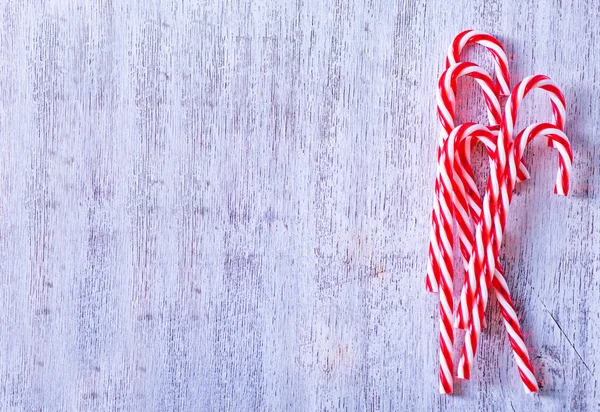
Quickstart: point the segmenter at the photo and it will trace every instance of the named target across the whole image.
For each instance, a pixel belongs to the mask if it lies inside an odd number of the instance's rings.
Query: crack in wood
[[[587,364],[573,343],[569,338],[568,336],[563,330],[561,326],[556,319],[548,309],[547,307],[542,300],[538,297],[538,298],[544,307],[546,311],[554,322],[562,334],[571,346],[578,357],[582,362],[586,368],[594,378],[595,379],[596,378],[593,372]]]

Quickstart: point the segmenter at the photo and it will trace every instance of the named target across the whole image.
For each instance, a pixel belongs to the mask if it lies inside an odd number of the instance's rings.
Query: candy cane
[[[456,82],[459,77],[466,76],[474,78],[483,90],[487,107],[488,118],[491,125],[498,125],[501,120],[501,111],[499,99],[493,81],[485,71],[473,63],[459,63],[452,66],[443,72],[439,79],[437,96],[438,106],[438,116],[442,127],[438,149],[438,172],[436,178],[434,204],[432,215],[426,282],[426,290],[435,292],[439,290],[441,252],[439,242],[439,226],[438,222],[439,212],[437,208],[437,199],[439,195],[439,175],[440,159],[444,142],[454,128],[454,123],[456,100]]]
[[[500,137],[498,144],[501,156],[500,163],[501,168],[506,167],[505,146],[512,141],[518,108],[525,95],[534,88],[539,88],[549,92],[551,101],[555,125],[560,129],[564,128],[565,116],[565,103],[563,94],[551,81],[547,76],[535,75],[526,78],[516,86],[507,103]],[[477,260],[469,263],[474,265],[473,270],[469,268],[466,280],[466,284],[462,291],[459,305],[460,313],[457,317],[460,328],[467,328],[476,295],[477,279],[484,267],[484,243],[476,243]],[[490,222],[483,222],[488,225],[482,229],[488,229],[482,233],[486,241],[490,238],[493,225],[490,218]],[[496,196],[489,199],[494,203],[498,201],[499,193],[495,192]],[[502,225],[497,225],[496,229],[500,234]],[[497,237],[497,243],[502,239]],[[492,183],[490,179],[487,184]]]
[[[456,100],[456,85],[458,77],[467,76],[474,78],[481,87],[484,93],[490,125],[499,125],[501,118],[501,112],[498,94],[495,85],[487,72],[475,64],[466,62],[453,65],[444,72],[439,79],[437,96],[438,104],[438,116],[442,125],[438,150],[438,170],[441,151],[445,140],[454,127],[454,123]],[[426,283],[426,291],[437,292],[440,273],[440,262],[439,227],[438,222],[439,210],[436,209],[438,193],[438,178],[436,177],[434,208],[432,214]],[[470,253],[463,253],[465,272],[468,267]],[[522,164],[519,176],[521,180],[527,179],[527,174],[523,173],[526,168]],[[470,182],[474,182],[470,169]],[[469,191],[478,192],[476,186]]]
[[[490,176],[486,190],[486,194],[482,214],[482,218],[476,230],[476,245],[472,254],[468,274],[469,290],[468,297],[473,303],[477,292],[477,300],[476,305],[468,301],[463,307],[472,307],[472,315],[459,364],[458,377],[469,379],[473,360],[481,330],[481,325],[488,299],[488,290],[492,282],[496,262],[502,238],[503,228],[501,216],[495,217],[500,197],[500,185],[503,178],[507,163],[507,149],[511,144],[518,107],[526,94],[534,88],[540,88],[549,92],[554,114],[554,125],[559,129],[564,128],[565,108],[564,97],[560,91],[550,80],[547,76],[537,75],[525,79],[515,87],[507,103],[496,151],[495,170]]]
[[[496,264],[493,285],[501,311],[511,347],[522,380],[526,388],[536,388],[537,386],[535,379],[530,379],[533,375],[533,370],[527,349],[525,345],[518,318],[514,309],[514,304],[510,296],[509,290],[499,261],[497,259]],[[465,182],[467,175],[459,170],[465,166],[459,161],[455,161],[455,175],[459,176],[461,182],[457,186],[459,191],[465,187]],[[485,145],[491,162],[496,148],[496,140],[492,141],[483,141]],[[459,152],[464,153],[464,158],[469,158],[468,150],[471,151],[471,144],[465,142],[464,149],[459,148]],[[457,201],[465,202],[465,193],[454,193]],[[473,236],[471,232],[466,232],[469,237],[463,241],[467,244],[473,244]],[[481,200],[476,192],[472,199],[478,204],[481,211]],[[475,224],[478,224],[479,215],[473,214]],[[460,211],[460,206],[455,209]],[[456,218],[458,223],[460,218]],[[470,138],[465,139],[467,142]]]
[[[552,146],[558,150],[559,154],[559,167],[554,188],[554,194],[563,196],[567,196],[569,191],[569,183],[573,157],[571,145],[564,131],[549,123],[538,123],[530,126],[520,133],[515,140],[512,148],[512,152],[508,158],[509,172],[502,188],[502,193],[506,198],[506,203],[503,202],[502,207],[498,212],[502,211],[504,215],[506,215],[512,199],[513,190],[515,185],[514,173],[516,172],[516,166],[515,162],[522,158],[527,145],[537,136],[546,136],[552,141]]]
[[[452,360],[451,351],[453,344],[452,315],[453,317],[452,284],[453,279],[452,270],[453,239],[452,222],[456,211],[453,209],[462,210],[458,215],[459,228],[462,223],[466,208],[466,196],[463,176],[459,172],[459,179],[453,176],[456,170],[461,170],[460,161],[455,163],[455,147],[461,147],[465,141],[469,152],[472,145],[470,141],[474,136],[485,144],[491,158],[496,148],[497,132],[486,127],[472,123],[468,123],[454,129],[444,144],[443,152],[440,163],[438,210],[440,210],[440,236],[442,248],[441,255],[442,259],[440,297],[440,393],[452,393]],[[508,334],[521,333],[517,320],[516,326],[512,323],[507,325]],[[511,302],[507,288],[498,290],[509,298],[504,302]],[[498,272],[500,285],[505,284],[502,273]],[[514,309],[510,306],[508,310],[514,314]],[[448,169],[458,163],[457,168]]]
[[[501,190],[502,202],[496,216],[501,218],[500,225],[503,232],[498,235],[501,239],[506,223],[506,218],[511,201],[516,179],[515,178],[518,162],[523,156],[526,146],[537,136],[547,136],[553,147],[559,151],[559,167],[554,190],[555,194],[566,196],[569,190],[569,181],[573,155],[569,141],[563,131],[548,123],[543,123],[530,126],[519,134],[515,140],[508,157],[509,168],[504,179]],[[527,392],[535,392],[539,389],[533,373],[533,369],[529,360],[522,355],[527,354],[527,349],[524,343],[522,334],[512,335],[511,343],[522,381]],[[497,257],[500,247],[498,243],[495,252]],[[516,313],[513,317],[516,321]]]
[[[506,200],[502,206],[508,208],[512,199],[512,193],[516,182],[517,164],[522,157],[527,144],[537,136],[547,136],[559,153],[559,167],[554,190],[555,194],[568,195],[570,173],[572,162],[572,150],[569,142],[563,131],[548,123],[531,125],[519,134],[509,149],[508,162],[509,167],[505,174],[501,191]],[[524,387],[527,392],[536,392],[538,387],[522,334],[516,327],[510,335],[510,342]],[[514,311],[505,313],[506,306],[502,305],[502,311],[507,328],[512,321],[518,325],[518,319]],[[460,360],[458,370],[458,376],[467,371],[466,367],[468,360],[463,348],[463,353]],[[486,309],[481,304],[481,294],[478,303],[479,311]],[[494,287],[498,288],[498,277],[494,281]],[[501,296],[505,299],[510,299],[510,296]],[[477,324],[475,316],[472,324]],[[485,282],[482,275],[480,282]],[[469,337],[468,335],[464,343],[466,344]]]
[[[569,181],[573,155],[569,141],[563,131],[548,123],[543,123],[530,126],[519,134],[515,140],[509,158],[509,170],[506,176],[501,190],[503,198],[502,207],[505,217],[510,205],[515,184],[516,164],[522,157],[528,143],[537,136],[547,136],[553,147],[559,151],[559,167],[554,190],[555,194],[567,196],[569,188]],[[515,330],[515,334],[511,336],[510,342],[524,387],[527,392],[536,392],[538,387],[529,358],[522,334]],[[512,313],[513,320],[518,322],[516,314]],[[502,229],[506,225],[504,219]]]

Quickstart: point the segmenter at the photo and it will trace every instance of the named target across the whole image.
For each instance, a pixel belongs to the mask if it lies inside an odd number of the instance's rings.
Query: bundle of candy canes
[[[515,184],[530,177],[523,158],[526,147],[535,137],[544,136],[548,139],[548,146],[558,150],[558,170],[554,190],[554,194],[567,195],[572,161],[572,150],[564,130],[566,106],[563,93],[546,75],[534,75],[525,78],[511,90],[507,56],[501,43],[491,35],[468,29],[460,34],[451,43],[444,70],[438,81],[437,106],[441,130],[437,158],[437,170],[426,282],[426,290],[439,293],[440,330],[439,379],[441,393],[452,393],[454,372],[453,358],[454,328],[465,329],[466,333],[456,372],[458,378],[469,379],[482,330],[490,289],[495,293],[521,380],[527,392],[537,392],[538,386],[528,352],[499,259],[500,247]],[[484,93],[489,125],[482,125],[473,123],[455,124],[456,88],[458,79],[464,76],[472,77]],[[515,135],[515,126],[518,110],[524,97],[534,89],[544,90],[549,96],[553,113],[553,122],[532,124]],[[471,166],[471,152],[478,141],[483,144],[489,157],[490,173],[483,198],[480,197]],[[474,63],[460,61],[460,54],[465,47],[476,44],[486,47],[494,59],[496,75],[495,82],[487,72]],[[453,300],[453,274],[454,226],[456,228],[465,280],[456,309]],[[507,96],[503,112],[499,100]]]

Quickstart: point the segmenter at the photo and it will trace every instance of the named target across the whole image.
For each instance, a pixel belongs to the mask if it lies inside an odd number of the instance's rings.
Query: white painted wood
[[[3,1],[0,8],[0,294],[0,410],[308,410],[495,410],[592,411],[600,409],[599,231],[593,225],[600,220],[598,150],[600,10],[596,1],[465,1],[397,2],[249,1]],[[539,395],[524,395],[494,301],[472,381],[458,384],[456,397],[437,395],[437,299],[424,292],[424,274],[438,130],[434,94],[442,59],[454,34],[469,27],[497,34],[510,53],[513,81],[534,73],[546,73],[563,88],[569,105],[567,131],[576,153],[570,198],[551,196],[556,154],[537,141],[526,156],[534,179],[520,185],[511,211],[502,260],[543,389]],[[485,120],[481,97],[467,80],[463,83],[459,120]],[[551,119],[544,95],[535,95],[527,101],[519,123]],[[491,70],[491,60],[479,49],[466,55]],[[485,164],[481,152],[477,160],[483,182]]]

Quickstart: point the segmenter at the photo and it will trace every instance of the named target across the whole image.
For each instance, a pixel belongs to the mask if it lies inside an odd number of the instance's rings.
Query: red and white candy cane
[[[509,169],[506,175],[501,191],[503,199],[500,209],[504,217],[502,224],[502,230],[506,223],[506,217],[512,198],[513,191],[516,181],[516,165],[523,156],[526,147],[536,136],[547,136],[553,147],[559,151],[559,167],[554,188],[554,194],[566,196],[569,190],[569,180],[573,156],[570,143],[563,131],[548,123],[542,123],[530,126],[520,133],[515,140],[508,158]],[[538,388],[522,333],[517,328],[510,338],[510,343],[518,366],[521,379],[527,392],[536,392]],[[509,316],[518,324],[516,313],[512,312]]]
[[[451,175],[448,171],[448,161],[455,165],[461,165],[462,161],[454,161],[461,158],[460,154],[468,154],[471,149],[471,140],[475,137],[483,142],[491,157],[495,151],[498,132],[486,127],[472,123],[468,123],[454,130],[445,143],[442,157],[440,163],[438,210],[440,210],[440,243],[442,247],[442,256],[440,298],[440,392],[445,393],[452,393],[452,357],[451,353],[453,341],[452,316],[453,305],[452,296],[452,265],[453,243],[452,220],[456,218],[459,228],[463,225],[468,223],[466,192],[464,184],[464,173],[460,166],[454,169]],[[504,295],[508,296],[508,302],[512,302],[506,288],[498,290]],[[505,285],[502,273],[498,271],[500,285]],[[514,333],[513,329],[507,329],[509,334]],[[521,333],[517,322],[517,333]],[[458,177],[453,174],[459,169]],[[453,150],[459,144],[460,150]],[[514,313],[512,306],[507,309]],[[461,238],[461,247],[464,247],[463,240]],[[454,139],[460,142],[455,144]],[[469,230],[465,231],[472,236]]]
[[[456,84],[459,77],[466,76],[474,78],[483,90],[487,108],[490,126],[499,125],[501,118],[501,109],[497,90],[491,78],[486,71],[473,63],[463,62],[452,66],[442,73],[438,82],[437,100],[438,104],[438,116],[442,127],[438,149],[438,170],[441,149],[445,140],[454,127],[456,100]],[[439,212],[436,208],[438,193],[438,177],[436,176],[434,207],[432,215],[426,282],[426,291],[435,292],[439,290],[440,264],[439,226],[438,221]],[[519,180],[525,180],[528,176],[526,168],[522,165],[520,169]],[[466,272],[470,255],[464,253],[463,258]],[[470,180],[475,186],[471,169],[467,171],[472,175]],[[476,186],[471,191],[478,192]]]
[[[491,53],[495,61],[495,66],[498,88],[501,96],[508,96],[510,93],[510,76],[509,72],[508,59],[502,44],[494,37],[484,32],[473,30],[465,30],[457,35],[449,47],[448,55],[445,61],[446,69],[460,61],[460,54],[465,47],[471,44],[478,44],[488,49]]]
[[[426,291],[435,292],[439,290],[441,252],[438,233],[439,232],[437,202],[439,191],[439,165],[443,145],[448,136],[454,128],[454,124],[456,101],[456,85],[458,77],[467,76],[474,78],[483,90],[485,98],[490,125],[499,125],[501,120],[501,109],[498,94],[491,77],[481,68],[473,63],[459,63],[452,66],[443,72],[438,82],[437,100],[438,104],[438,116],[442,127],[438,149],[438,171],[435,186],[434,208],[432,214],[428,264],[427,268],[426,285]]]
[[[554,194],[563,196],[567,196],[569,191],[569,183],[573,157],[571,145],[566,135],[563,130],[550,123],[538,123],[528,127],[519,134],[512,145],[512,150],[508,158],[509,169],[502,188],[502,196],[506,199],[506,203],[502,203],[501,208],[498,213],[502,212],[506,217],[512,198],[513,191],[515,184],[516,162],[523,157],[524,152],[528,144],[537,136],[546,136],[552,141],[552,146],[558,150],[559,154],[559,168],[556,179],[554,189]]]
[[[551,81],[547,76],[541,75],[534,75],[526,78],[517,85],[506,104],[506,108],[504,116],[499,146],[503,146],[501,152],[502,159],[499,160],[503,162],[502,167],[506,167],[506,160],[504,156],[505,146],[508,142],[512,141],[518,108],[525,95],[534,88],[539,88],[549,92],[554,118],[553,123],[560,129],[564,129],[565,115],[565,101],[562,92]],[[476,294],[477,282],[477,278],[483,269],[484,245],[476,243],[475,251],[479,251],[478,258],[474,263],[474,271],[467,271],[467,275],[458,306],[457,321],[457,326],[461,328],[467,328]],[[490,221],[487,229],[491,229],[493,225]],[[497,201],[498,197],[489,200]],[[501,238],[495,240],[498,242]],[[524,165],[521,161],[520,165]],[[499,226],[496,230],[500,230]]]
[[[514,304],[511,298],[501,265],[497,259],[495,270],[493,285],[501,311],[504,323],[521,378],[525,386],[530,388],[538,386],[534,378],[532,381],[533,374],[533,370],[527,349],[524,343],[523,334],[521,330],[518,318],[514,309]],[[461,181],[455,193],[456,203],[465,201],[466,193],[459,193],[460,190],[467,186],[466,180],[469,176],[460,170],[465,166],[461,162],[459,157],[455,162],[455,180],[457,175]],[[494,156],[496,148],[496,140],[490,141],[481,140],[485,144],[491,162]],[[468,141],[470,138],[465,139],[464,147],[459,147],[458,151],[462,154],[464,154],[463,159],[468,159],[470,150],[472,145]],[[478,204],[478,209],[481,210],[481,200],[477,192],[472,196],[472,200]],[[470,236],[464,240],[465,245],[473,243],[473,234],[469,231],[464,234]],[[472,212],[475,224],[478,224],[479,215]],[[458,215],[461,208],[457,206],[456,213]],[[461,217],[457,216],[456,220],[459,222]]]
[[[493,279],[495,264],[499,252],[503,229],[500,219],[495,217],[500,199],[500,188],[507,164],[507,149],[512,143],[512,137],[518,108],[522,100],[528,92],[535,88],[540,88],[550,93],[554,116],[554,124],[559,130],[564,127],[565,104],[563,95],[547,76],[537,75],[525,79],[515,87],[506,105],[506,109],[496,150],[495,169],[488,182],[482,213],[482,218],[476,230],[476,244],[472,255],[467,279],[469,291],[475,291],[477,300],[468,292],[468,296],[475,304],[468,302],[462,308],[472,307],[471,319],[465,340],[458,370],[458,377],[468,379],[469,377],[481,330],[481,321],[484,315],[489,295],[488,291]]]
[[[453,393],[453,367],[452,352],[454,340],[453,335],[453,299],[452,295],[453,283],[453,273],[452,269],[453,255],[453,227],[455,194],[464,195],[464,186],[461,186],[462,181],[454,176],[455,169],[454,165],[457,145],[468,137],[475,138],[481,138],[484,142],[497,139],[496,135],[485,126],[471,123],[454,128],[444,143],[439,164],[437,210],[439,210],[439,231],[441,250],[440,295],[440,393]]]
[[[508,158],[508,169],[505,174],[501,191],[506,200],[501,207],[509,207],[512,199],[512,195],[516,181],[517,165],[520,160],[528,143],[537,136],[546,136],[552,141],[552,146],[559,151],[559,165],[554,190],[554,194],[567,195],[569,188],[569,180],[573,156],[571,146],[564,132],[549,123],[533,124],[521,132],[510,146]],[[517,325],[510,334],[510,342],[524,387],[527,392],[535,392],[539,389],[524,341],[523,336],[518,326],[518,318],[510,306],[504,305],[501,300],[510,298],[510,296],[501,294],[499,298],[505,323],[508,330],[513,324]],[[458,372],[459,378],[468,360],[463,347],[463,353],[459,363]],[[494,278],[494,287],[498,290],[498,283],[501,278]],[[481,311],[481,297],[477,302]],[[479,282],[486,282],[482,278]],[[506,285],[503,285],[507,293]],[[476,324],[475,320],[472,324]]]

